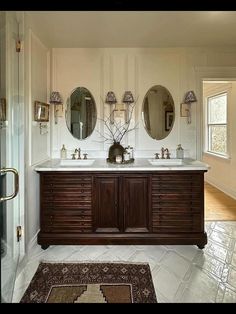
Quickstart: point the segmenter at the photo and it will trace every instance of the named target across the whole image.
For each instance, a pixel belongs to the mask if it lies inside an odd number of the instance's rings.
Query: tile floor
[[[207,303],[220,303],[224,302],[236,303],[236,221],[218,222],[206,222],[206,229],[208,236],[208,243],[203,251],[194,246],[186,246],[176,245],[156,246],[132,245],[116,246],[112,245],[100,246],[51,246],[45,251],[38,245],[29,253],[30,259],[25,268],[17,277],[13,299],[14,304],[19,302],[31,279],[37,268],[40,261],[76,262],[93,261],[117,261],[148,262],[151,268],[157,299],[161,303],[187,303],[191,302],[198,303],[202,302]]]

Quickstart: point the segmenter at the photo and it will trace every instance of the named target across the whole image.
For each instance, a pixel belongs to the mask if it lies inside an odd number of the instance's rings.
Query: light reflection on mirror
[[[69,130],[74,137],[80,140],[86,139],[87,137],[91,135],[94,129],[96,124],[97,116],[96,104],[94,99],[91,93],[87,88],[83,87],[77,87],[71,94],[67,101],[67,107],[65,115],[66,119],[66,123]]]
[[[142,119],[146,130],[149,135],[154,139],[159,140],[163,139],[168,136],[172,129],[174,124],[175,117],[174,102],[172,97],[169,91],[164,87],[160,85],[152,86],[145,95],[142,107]]]

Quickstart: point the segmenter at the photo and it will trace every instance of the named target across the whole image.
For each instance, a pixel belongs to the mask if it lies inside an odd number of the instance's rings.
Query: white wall
[[[207,182],[212,184],[229,195],[236,199],[236,143],[235,139],[236,133],[236,127],[235,123],[236,119],[236,108],[235,104],[236,94],[236,81],[226,84],[216,84],[218,83],[210,84],[204,84],[203,92],[204,92],[203,96],[208,97],[215,94],[227,91],[228,93],[228,132],[229,132],[228,139],[229,158],[223,158],[219,157],[209,154],[205,153],[203,156],[203,161],[209,164],[211,168],[205,176]]]
[[[193,116],[191,125],[187,125],[186,118],[180,118],[180,103],[183,99],[186,90],[194,89],[194,85],[190,85],[187,76],[186,60],[185,51],[182,49],[150,49],[128,48],[103,48],[99,49],[91,48],[55,48],[52,53],[53,63],[53,89],[60,91],[64,100],[64,108],[67,99],[74,88],[81,86],[88,88],[94,96],[97,107],[99,117],[103,117],[103,113],[108,114],[109,105],[103,103],[107,93],[110,90],[114,91],[118,101],[120,104],[125,90],[131,90],[137,100],[134,118],[139,123],[137,129],[129,134],[123,143],[125,145],[129,144],[135,147],[136,153],[136,157],[151,156],[156,152],[160,150],[162,146],[168,147],[174,157],[177,144],[181,143],[185,150],[185,155],[196,158],[196,116],[193,108]],[[161,85],[167,88],[170,92],[173,98],[175,105],[175,121],[173,129],[167,138],[160,141],[154,140],[149,136],[144,128],[141,118],[141,113],[142,103],[146,93],[153,85]],[[77,146],[89,153],[89,156],[96,156],[107,157],[108,146],[103,143],[97,143],[102,140],[96,131],[87,139],[81,141],[72,137],[66,126],[64,114],[57,125],[53,124],[52,136],[52,157],[57,159],[60,155],[60,149],[64,143],[71,153]],[[103,125],[98,122],[96,128],[102,131]]]
[[[40,40],[31,28],[31,23],[26,13],[25,18],[25,40],[24,44],[25,60],[25,92],[26,120],[29,123],[25,126],[26,130],[25,151],[26,179],[25,192],[26,198],[25,209],[26,225],[25,232],[26,252],[32,244],[32,241],[36,240],[36,235],[39,229],[39,175],[34,170],[35,165],[49,158],[50,154],[50,123],[47,123],[47,129],[43,131],[46,134],[40,134],[39,123],[34,121],[34,102],[37,100],[48,104],[49,86],[49,71],[50,67],[49,58],[49,50]]]
[[[53,66],[52,73],[53,89],[60,91],[64,100],[64,110],[66,105],[66,101],[73,89],[79,86],[83,86],[89,89],[95,98],[99,118],[108,113],[109,105],[102,103],[109,90],[113,90],[120,103],[125,90],[131,90],[137,99],[134,125],[135,121],[139,123],[137,130],[130,133],[123,143],[125,145],[129,144],[134,146],[136,151],[135,157],[152,156],[155,152],[159,152],[162,146],[168,147],[174,158],[177,144],[181,143],[186,157],[199,158],[202,149],[200,140],[201,130],[200,111],[201,101],[200,92],[197,88],[197,76],[196,71],[197,67],[236,66],[236,48],[219,48],[213,49],[193,48],[89,48],[53,48],[52,57]],[[175,121],[173,129],[165,139],[158,141],[151,138],[145,130],[141,118],[142,102],[147,91],[154,85],[161,85],[167,88],[172,95],[175,105]],[[71,135],[66,126],[64,115],[59,120],[58,125],[52,124],[52,158],[59,158],[61,145],[65,144],[70,153],[77,147],[89,153],[89,156],[107,157],[108,145],[103,143],[99,143],[102,139],[98,136],[98,132],[94,131],[91,137],[82,141],[75,138]],[[198,102],[191,105],[192,123],[188,125],[185,117],[180,117],[180,106],[185,94],[189,90],[195,90]],[[103,132],[103,124],[98,121],[96,128]]]

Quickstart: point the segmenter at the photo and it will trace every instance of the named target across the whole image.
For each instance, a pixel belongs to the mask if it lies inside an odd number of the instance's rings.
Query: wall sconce
[[[125,91],[122,102],[128,105],[132,103],[134,103],[134,99],[132,94],[131,91]]]
[[[105,101],[105,103],[112,105],[117,103],[116,97],[114,93],[115,92],[109,91],[107,94]]]
[[[40,122],[39,124],[40,134],[41,135],[49,133],[48,132],[47,128],[47,124],[44,124]]]
[[[110,106],[110,112],[111,122],[113,125],[114,121],[114,117],[111,117],[111,116],[114,111],[112,108],[112,104],[113,105],[117,103],[117,101],[116,97],[113,91],[109,91],[107,94],[105,101],[105,103],[109,104]]]
[[[110,120],[112,124],[114,123],[114,119],[116,118],[120,120],[125,120],[125,123],[127,123],[129,118],[129,112],[127,106],[135,102],[131,91],[125,91],[122,101],[122,104],[117,104],[117,101],[115,94],[111,91],[110,90],[107,94],[105,101],[105,103],[106,103],[110,105],[116,104],[118,105],[116,105],[114,110],[110,109],[111,113],[111,118]],[[124,105],[126,105],[126,109],[125,107]]]
[[[58,122],[58,119],[59,107],[57,106],[61,105],[62,106],[62,110],[63,110],[63,106],[62,99],[59,92],[53,91],[51,94],[49,103],[54,105],[54,114],[55,124],[59,123]]]
[[[131,91],[125,91],[122,102],[126,105],[126,123],[128,123],[129,119],[129,113],[130,113],[128,109],[128,105],[130,105],[130,104],[135,102],[134,99],[134,98]]]
[[[184,99],[184,103],[181,104],[181,115],[182,117],[187,116],[187,123],[190,124],[191,122],[191,103],[198,101],[193,91],[188,91],[185,95]]]

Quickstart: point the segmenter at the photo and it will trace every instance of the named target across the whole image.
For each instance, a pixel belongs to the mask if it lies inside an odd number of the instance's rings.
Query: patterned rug
[[[40,263],[40,264],[27,289],[20,302],[21,303],[157,303],[156,297],[151,275],[150,269],[148,264],[122,263]]]

